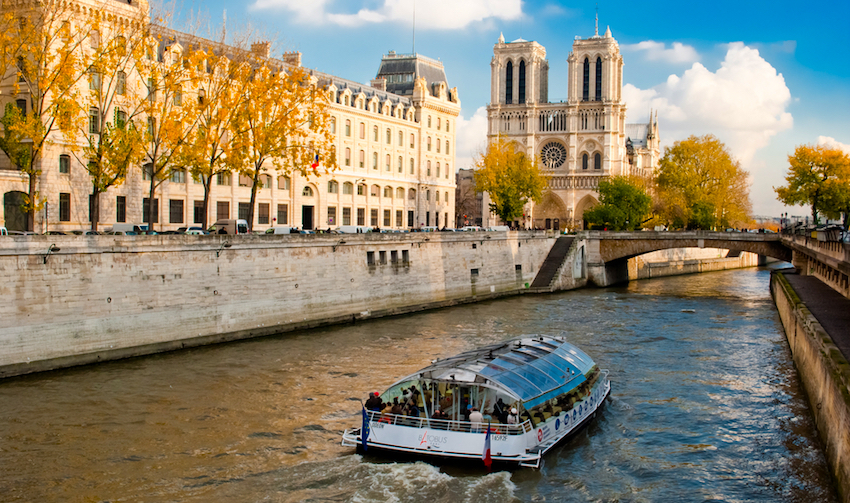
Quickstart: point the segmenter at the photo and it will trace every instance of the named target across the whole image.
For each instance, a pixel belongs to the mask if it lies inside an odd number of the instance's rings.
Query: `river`
[[[424,502],[599,501],[640,502],[695,501],[838,502],[825,460],[768,288],[769,271],[762,268],[637,281],[622,287],[514,297],[422,313],[64,370],[0,381],[0,502],[217,502],[374,501]],[[360,400],[436,359],[484,344],[532,333],[563,334],[611,372],[612,394],[593,423],[545,456],[542,468],[488,474],[481,463],[444,467],[361,456],[339,445],[342,429],[359,425]]]

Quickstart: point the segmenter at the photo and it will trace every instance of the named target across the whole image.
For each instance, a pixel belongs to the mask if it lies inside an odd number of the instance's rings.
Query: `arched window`
[[[401,156],[398,157],[398,162],[397,167],[398,173],[402,173],[403,171],[403,157]]]
[[[389,145],[391,144],[391,131],[388,127],[386,130],[386,144]]]
[[[370,191],[370,196],[379,197],[380,193],[380,187],[377,185],[372,185]]]
[[[439,191],[435,191],[435,202],[439,202],[440,200],[440,198]]]
[[[426,192],[426,196],[425,200],[430,202],[430,190],[427,190]]]
[[[409,173],[411,174],[415,174],[414,167],[414,159],[412,158],[410,158],[409,167]]]
[[[426,145],[427,151],[431,151],[432,141],[430,135],[427,139]]]
[[[401,200],[404,199],[405,190],[403,188],[399,187],[396,191],[396,198]]]
[[[359,124],[360,128],[359,135],[360,139],[365,139],[365,123],[362,122]]]
[[[366,192],[366,185],[364,184],[358,184],[357,187],[357,195],[360,196],[365,196]]]
[[[373,170],[377,170],[378,168],[378,154],[377,152],[373,152],[372,161],[373,166],[372,168]]]
[[[328,193],[338,193],[338,182],[334,180],[332,180],[328,182]]]
[[[346,137],[350,137],[351,135],[351,122],[350,120],[346,120],[345,123],[345,135]]]
[[[590,66],[589,59],[586,57],[583,64],[583,80],[582,101],[589,101],[589,84]]]
[[[385,163],[385,171],[387,171],[387,172],[391,171],[391,158],[390,154],[386,154]]]
[[[513,67],[512,62],[509,61],[506,68],[505,91],[505,104],[512,104],[513,78]]]
[[[436,164],[436,177],[440,177],[441,170],[440,169],[440,164],[438,161]]]
[[[331,125],[330,130],[331,128],[331,134],[336,134],[336,119],[337,118],[333,117],[331,119]]]
[[[450,141],[446,140],[445,145],[445,154],[448,155],[450,154],[449,142]]]
[[[426,176],[431,176],[431,162],[429,159],[426,164]]]
[[[314,194],[312,188],[308,186],[305,186],[302,192],[302,196],[307,197],[312,197]]]
[[[373,129],[373,141],[377,142],[378,140],[378,126],[374,126]]]
[[[414,148],[415,144],[415,136],[412,132],[410,135],[410,148]]]
[[[427,127],[430,128],[432,124],[432,117],[429,115],[427,119]]]
[[[398,133],[398,146],[401,147],[403,146],[403,133],[404,132],[400,131]]]
[[[525,101],[526,87],[525,83],[526,81],[526,66],[524,61],[521,61],[519,67],[519,71],[518,94],[519,92],[518,101],[519,104],[524,104],[526,100]]]
[[[351,160],[351,152],[350,148],[346,148],[345,151],[345,158],[344,160],[345,166],[350,166]]]
[[[449,176],[450,170],[450,165],[447,163],[446,162],[445,169],[446,174],[445,176],[448,180]]]
[[[594,156],[594,169],[599,170],[603,169],[602,168],[602,163],[601,154],[597,153]]]
[[[408,194],[408,199],[411,200],[415,200],[416,198],[416,190],[414,189],[409,189]]]
[[[447,190],[444,194],[444,202],[448,203],[449,201],[449,193]]]
[[[350,182],[345,182],[343,185],[343,194],[346,195],[351,195],[353,192],[353,184]]]
[[[364,150],[360,150],[359,155],[359,166],[360,168],[364,168],[365,166],[365,152]]]
[[[599,56],[596,61],[595,90],[595,101],[602,101],[602,61]]]
[[[384,188],[383,195],[384,198],[388,198],[391,199],[393,191],[391,187],[388,186]]]
[[[441,143],[439,139],[437,139],[436,144],[436,152],[439,153],[440,153],[441,149]]]
[[[587,170],[588,169],[588,165],[589,157],[587,153],[584,153],[582,156],[582,168],[583,170]]]
[[[439,116],[437,119],[437,129],[439,130],[441,127],[441,119]]]

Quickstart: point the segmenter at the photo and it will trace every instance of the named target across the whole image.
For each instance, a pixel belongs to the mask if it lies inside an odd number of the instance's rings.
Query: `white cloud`
[[[474,157],[485,149],[487,144],[487,133],[488,121],[486,107],[482,106],[476,110],[470,119],[464,119],[462,115],[458,117],[456,131],[457,131],[456,140],[457,149],[456,156],[456,168],[461,169],[468,169],[473,167]]]
[[[826,146],[830,148],[836,148],[841,150],[846,154],[850,155],[850,145],[839,142],[831,137],[823,136],[819,136],[817,140],[817,144]]]
[[[330,0],[255,0],[252,9],[268,9],[279,8],[292,11],[297,21],[302,23],[331,24],[346,26],[359,26],[367,24],[395,22],[412,23],[414,3],[409,0],[383,0],[383,5],[375,9],[363,8],[353,14],[330,11]],[[460,29],[474,23],[496,18],[507,20],[520,18],[522,14],[522,0],[431,0],[426,4],[422,1],[416,11],[416,27],[423,29]]]
[[[792,116],[786,110],[792,98],[783,76],[754,49],[737,42],[728,45],[724,61],[715,73],[698,62],[680,76],[671,74],[665,83],[644,91],[628,84],[622,89],[631,121],[644,122],[650,109],[658,110],[662,141],[667,145],[693,134],[713,134],[726,144],[734,155],[755,175],[750,162],[757,151],[768,145],[770,138],[793,125]]]
[[[654,61],[663,61],[669,63],[692,63],[699,60],[699,56],[696,50],[691,46],[683,44],[679,42],[674,42],[671,48],[667,48],[664,43],[649,40],[634,44],[623,45],[622,48],[627,51],[643,52],[647,60]]]

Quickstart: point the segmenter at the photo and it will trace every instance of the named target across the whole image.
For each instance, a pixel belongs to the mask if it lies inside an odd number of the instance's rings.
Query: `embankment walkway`
[[[803,276],[789,270],[781,272],[791,285],[802,301],[832,339],[834,344],[838,347],[846,359],[850,362],[850,300],[824,283],[814,276]]]

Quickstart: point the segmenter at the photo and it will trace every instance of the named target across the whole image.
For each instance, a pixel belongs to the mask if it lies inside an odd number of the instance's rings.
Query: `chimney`
[[[282,60],[288,65],[296,67],[301,67],[301,53],[297,51],[293,51],[291,52],[284,52],[282,56]]]
[[[258,42],[251,45],[251,52],[256,56],[262,58],[269,58],[271,45],[267,40],[262,42]]]
[[[370,83],[370,86],[378,90],[382,91],[386,91],[386,85],[387,81],[385,78],[381,77],[380,78],[372,79]]]

